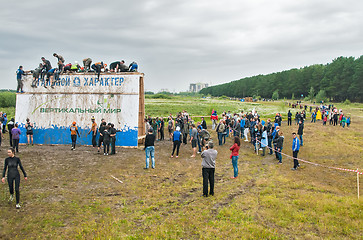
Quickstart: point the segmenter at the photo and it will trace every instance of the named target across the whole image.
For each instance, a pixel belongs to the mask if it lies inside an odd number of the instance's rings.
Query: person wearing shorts
[[[194,158],[196,156],[197,148],[197,140],[198,134],[197,130],[194,123],[193,125],[192,123],[192,131],[190,137],[191,137],[190,141],[192,145],[193,153],[191,157]]]
[[[30,141],[33,146],[33,125],[30,121],[28,117],[26,120],[25,129],[26,127],[27,143],[29,145],[30,145]]]

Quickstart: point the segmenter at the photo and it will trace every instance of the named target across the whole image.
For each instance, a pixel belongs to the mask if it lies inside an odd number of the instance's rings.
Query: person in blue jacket
[[[23,88],[23,83],[22,78],[24,74],[25,76],[25,73],[29,71],[23,71],[23,66],[19,66],[19,68],[16,72],[17,78],[17,93],[24,93]]]
[[[294,166],[291,170],[297,170],[297,167],[301,166],[300,165],[297,158],[300,147],[299,138],[298,140],[297,136],[295,132],[293,133],[292,134],[293,138],[292,147],[293,154]]]
[[[8,119],[7,120],[7,115],[5,112],[3,115],[3,124],[2,133],[6,133],[6,126]]]
[[[178,126],[177,125],[176,129],[173,134],[173,150],[171,156],[171,158],[173,158],[175,150],[176,148],[176,158],[178,158],[180,145],[181,143],[181,136],[180,127]]]
[[[241,120],[240,124],[241,128],[241,137],[239,138],[243,139],[244,138],[244,134],[245,122],[245,118],[242,117]]]

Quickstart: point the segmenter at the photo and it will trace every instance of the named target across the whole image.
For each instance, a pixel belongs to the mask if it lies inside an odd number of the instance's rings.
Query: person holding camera
[[[214,194],[214,183],[215,165],[218,152],[214,149],[213,150],[214,145],[212,141],[210,141],[205,148],[205,150],[201,153],[202,161],[202,166],[203,186],[203,197],[208,197],[208,181],[210,185],[209,195],[213,196]]]

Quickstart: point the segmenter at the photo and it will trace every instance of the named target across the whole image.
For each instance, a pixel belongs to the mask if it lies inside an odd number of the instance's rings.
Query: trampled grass
[[[130,149],[118,148],[115,156],[98,155],[96,150],[90,147],[81,146],[72,152],[69,146],[39,146],[29,147],[21,146],[19,155],[29,176],[28,182],[21,180],[21,210],[16,210],[14,205],[7,202],[9,194],[7,184],[1,184],[0,197],[0,239],[362,239],[363,225],[363,210],[362,199],[357,199],[356,174],[302,163],[299,171],[291,171],[292,160],[283,156],[283,165],[277,165],[273,155],[264,157],[254,154],[252,145],[243,141],[240,152],[238,180],[230,180],[233,171],[231,163],[229,147],[233,139],[227,139],[226,145],[216,147],[218,153],[216,173],[215,197],[202,198],[201,160],[199,155],[196,159],[191,158],[191,145],[181,146],[180,158],[170,158],[172,144],[168,140],[156,143],[156,169],[144,170],[145,158],[143,149]],[[354,169],[362,167],[363,146],[362,115],[359,105],[345,110],[351,112],[353,121],[350,128],[322,126],[321,122],[305,124],[304,144],[299,153],[300,158],[325,165]],[[160,107],[168,105],[156,105],[157,114],[186,110],[191,114],[204,114],[195,110],[202,106],[198,99],[182,100],[176,108],[171,101],[166,111]],[[291,132],[297,130],[296,125],[287,126],[285,121],[281,127],[285,134],[284,153],[291,155]],[[279,103],[259,103],[259,111],[263,116],[263,110],[274,112],[283,106]],[[239,110],[240,103],[232,102],[226,109],[215,107],[219,111],[231,109],[234,105]],[[5,158],[7,139],[2,146],[1,156]],[[229,104],[227,100],[216,100],[217,105]],[[207,102],[203,102],[206,108],[215,106]],[[112,175],[124,182],[120,183],[113,179]],[[147,101],[147,112],[151,103]],[[245,110],[254,104],[248,104]],[[215,132],[211,131],[214,140]]]

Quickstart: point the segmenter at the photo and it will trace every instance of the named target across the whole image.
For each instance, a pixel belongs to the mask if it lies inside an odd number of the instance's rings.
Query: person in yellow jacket
[[[322,120],[322,115],[320,110],[317,111],[316,120]]]

